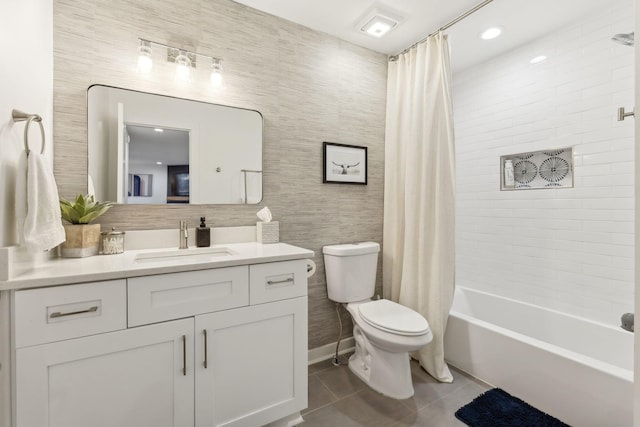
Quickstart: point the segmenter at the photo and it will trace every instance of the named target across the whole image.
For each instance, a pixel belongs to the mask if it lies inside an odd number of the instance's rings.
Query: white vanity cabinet
[[[307,280],[305,259],[133,277],[125,279],[18,291],[13,292],[15,350],[14,375],[14,427],[158,427],[261,426],[295,414],[307,407]]]

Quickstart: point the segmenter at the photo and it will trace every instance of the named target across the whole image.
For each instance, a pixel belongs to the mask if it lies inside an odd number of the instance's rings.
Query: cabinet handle
[[[183,376],[185,376],[187,375],[186,358],[186,335],[183,335],[182,337],[183,351]]]
[[[204,340],[204,360],[203,364],[205,369],[209,368],[208,367],[208,362],[207,343],[207,330],[205,329],[203,330]]]
[[[294,282],[294,278],[292,277],[285,279],[284,280],[272,281],[271,280],[267,281],[267,285],[271,285],[285,283]]]
[[[96,312],[98,310],[98,306],[93,306],[87,309],[64,313],[60,312],[55,312],[51,313],[49,317],[52,318],[58,318],[67,316],[71,316],[80,314]]]

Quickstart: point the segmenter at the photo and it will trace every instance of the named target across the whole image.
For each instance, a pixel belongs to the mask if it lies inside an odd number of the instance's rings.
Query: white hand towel
[[[15,206],[15,212],[20,246],[24,246],[24,224],[27,213],[27,155],[24,149],[21,153],[18,161],[16,177]]]
[[[27,158],[26,199],[26,216],[24,220],[23,235],[23,241],[29,252],[47,251],[57,246],[65,241],[65,231],[62,225],[57,186],[52,172],[44,156],[31,150]]]

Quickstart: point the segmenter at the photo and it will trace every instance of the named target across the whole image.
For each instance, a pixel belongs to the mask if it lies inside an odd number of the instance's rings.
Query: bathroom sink
[[[234,255],[237,253],[226,247],[208,247],[206,248],[180,249],[165,250],[144,252],[136,254],[134,261],[136,263],[164,262],[207,262],[222,257]]]

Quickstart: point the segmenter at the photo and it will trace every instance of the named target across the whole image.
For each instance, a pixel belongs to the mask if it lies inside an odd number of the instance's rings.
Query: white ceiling
[[[163,132],[155,132],[154,128],[129,124],[126,127],[130,138],[129,149],[129,163],[136,165],[154,165],[158,162],[162,162],[163,165],[181,165],[189,163],[189,131],[170,129],[165,128]]]
[[[398,53],[478,4],[482,0],[388,0],[382,1],[360,0],[234,0],[238,2],[265,12],[335,36],[361,46],[390,55]],[[528,42],[550,31],[569,24],[597,11],[614,1],[629,3],[631,14],[633,5],[632,0],[495,0],[482,9],[451,27],[447,32],[450,36],[453,70],[457,71]],[[402,16],[404,19],[399,26],[384,37],[379,39],[359,32],[357,26],[367,13],[374,7]],[[478,35],[489,26],[501,26],[504,30],[503,36],[491,41],[481,40]],[[619,28],[615,32],[631,32],[632,28]]]

